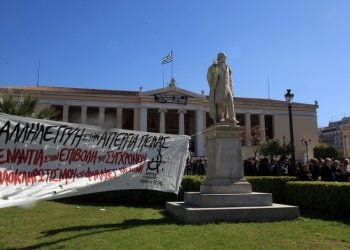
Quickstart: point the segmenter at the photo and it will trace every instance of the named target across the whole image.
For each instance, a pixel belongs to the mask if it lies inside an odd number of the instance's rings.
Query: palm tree
[[[37,100],[32,98],[33,97],[29,94],[22,95],[18,97],[14,96],[11,90],[8,90],[8,93],[0,94],[0,112],[13,115],[43,119],[56,119],[59,114],[59,112],[51,106],[46,106],[38,110],[36,108]]]

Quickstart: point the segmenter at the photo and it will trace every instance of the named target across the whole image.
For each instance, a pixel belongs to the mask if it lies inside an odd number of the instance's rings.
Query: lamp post
[[[285,96],[285,99],[288,105],[289,119],[290,134],[291,152],[291,167],[289,173],[290,175],[294,175],[296,174],[295,161],[295,155],[294,138],[293,129],[292,110],[292,103],[294,96],[294,95],[291,91],[291,89],[287,89],[287,93],[283,96]]]

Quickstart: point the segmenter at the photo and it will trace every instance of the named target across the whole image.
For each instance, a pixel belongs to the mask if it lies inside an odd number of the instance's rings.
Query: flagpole
[[[163,67],[163,89],[164,87],[164,64],[167,64],[171,62],[171,78],[173,78],[173,52],[171,49],[171,51],[168,55],[164,57],[162,61]]]
[[[171,62],[171,80],[173,77],[173,58],[174,60],[173,50],[171,50],[172,59]]]
[[[164,64],[162,64],[163,78],[163,89],[164,87]]]
[[[270,99],[270,86],[269,77],[267,78],[268,84],[268,99]]]

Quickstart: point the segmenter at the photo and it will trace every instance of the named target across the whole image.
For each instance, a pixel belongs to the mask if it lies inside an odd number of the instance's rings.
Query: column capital
[[[187,110],[185,109],[179,109],[177,112],[177,113],[182,114],[188,113],[187,112]]]
[[[163,108],[158,109],[158,112],[161,113],[166,113],[167,111],[167,109]]]

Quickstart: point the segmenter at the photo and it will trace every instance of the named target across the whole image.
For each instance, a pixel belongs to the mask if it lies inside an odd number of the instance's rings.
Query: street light
[[[285,96],[285,99],[288,105],[289,119],[290,134],[291,152],[291,169],[290,175],[294,175],[296,174],[295,163],[295,155],[294,138],[293,129],[292,110],[292,103],[294,96],[294,95],[291,91],[291,89],[287,89],[287,93],[283,96]]]

